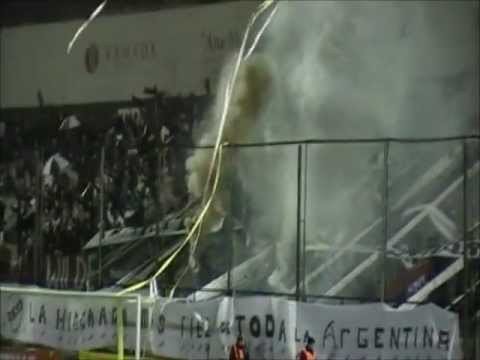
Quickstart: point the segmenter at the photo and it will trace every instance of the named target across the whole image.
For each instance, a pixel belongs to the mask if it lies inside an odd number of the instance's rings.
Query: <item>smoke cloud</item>
[[[437,137],[478,133],[479,100],[479,29],[478,2],[446,1],[439,2],[337,1],[283,1],[267,32],[260,59],[244,64],[244,71],[240,74],[226,131],[226,141],[235,142],[349,138],[406,137]],[[307,246],[321,244],[338,245],[352,237],[382,215],[382,145],[309,145],[306,198]],[[230,159],[243,188],[242,194],[234,198],[234,202],[247,195],[249,201],[249,215],[248,230],[253,241],[252,252],[267,244],[276,243],[275,272],[269,276],[269,285],[278,290],[290,290],[294,284],[297,196],[297,146],[243,149]],[[193,155],[188,163],[190,192],[198,197],[210,152],[204,151]],[[219,120],[219,107],[215,105],[200,143],[213,143]],[[427,149],[414,160],[427,162],[451,150],[446,144]],[[391,160],[392,166],[401,168],[411,154],[398,147]],[[331,271],[343,273],[353,265],[349,260]],[[327,272],[318,285],[317,292],[329,285]],[[380,237],[370,240],[369,246],[379,247]],[[221,85],[218,92],[220,103],[223,94]]]

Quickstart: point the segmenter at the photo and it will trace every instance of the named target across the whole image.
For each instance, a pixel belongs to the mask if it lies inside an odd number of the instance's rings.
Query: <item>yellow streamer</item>
[[[207,178],[204,189],[202,204],[205,204],[205,200],[209,185],[213,175],[213,171],[217,158],[220,145],[222,140],[227,117],[234,86],[236,81],[241,63],[245,60],[244,55],[246,46],[250,31],[259,16],[271,6],[275,2],[272,0],[264,0],[259,6],[249,21],[246,28],[231,77],[227,83],[225,94],[224,104],[217,136]],[[266,21],[259,32],[248,52],[247,57],[252,53],[259,40],[260,36],[264,31],[266,27],[270,22],[277,9],[275,8]],[[198,237],[190,248],[196,249],[198,240]]]
[[[214,198],[219,181],[221,172],[222,154],[222,140],[231,97],[241,62],[246,59],[243,58],[248,37],[250,30],[259,16],[271,6],[275,2],[272,0],[267,0],[262,2],[250,19],[245,32],[232,75],[227,84],[225,95],[225,99],[216,140],[207,178],[204,189],[202,204],[204,206],[200,214],[184,240],[174,253],[166,260],[152,277],[146,280],[133,285],[119,292],[118,295],[126,294],[142,288],[158,277],[172,262],[192,238],[195,233],[198,233],[191,248],[195,249],[199,240],[201,226]],[[257,44],[259,36],[263,32],[273,16],[274,11],[269,17],[257,36],[247,55],[251,54]],[[214,171],[215,165],[217,165],[213,187],[207,201],[206,199],[209,187]],[[169,294],[172,296],[179,282],[179,280]],[[184,272],[180,279],[184,276]]]
[[[221,167],[222,149],[223,145],[221,145],[218,160],[217,170],[215,179],[211,194],[208,200],[187,236],[180,246],[177,249],[162,265],[152,277],[146,280],[136,284],[128,288],[121,291],[116,295],[123,295],[139,289],[147,285],[151,281],[157,278],[170,264],[185,246],[199,228],[205,216],[209,209],[214,197],[219,182],[220,176]]]
[[[219,147],[222,139],[231,97],[241,63],[244,59],[243,58],[248,37],[251,29],[258,17],[274,3],[273,0],[267,0],[261,3],[253,15],[250,19],[245,31],[242,42],[235,64],[232,75],[227,84],[225,95],[225,99],[221,117],[220,124],[210,166],[209,171],[205,185],[203,198],[205,199],[205,195],[209,184],[211,180],[214,166],[218,152]],[[249,52],[253,51],[252,47]]]

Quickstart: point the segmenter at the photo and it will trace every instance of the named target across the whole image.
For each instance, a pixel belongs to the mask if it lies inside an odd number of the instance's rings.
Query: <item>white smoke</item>
[[[469,134],[477,123],[479,89],[478,2],[444,1],[440,2],[334,1],[282,1],[268,30],[263,52],[271,64],[268,71],[273,81],[267,101],[246,141],[268,141],[345,138],[388,137],[434,137]],[[373,161],[382,150],[380,145],[316,145],[309,148],[308,196],[307,200],[308,242],[341,242],[383,214],[378,192],[383,180],[379,167]],[[276,241],[277,247],[277,270],[270,278],[271,286],[288,289],[293,285],[294,273],[297,195],[297,147],[270,148],[242,150],[237,171],[251,202],[251,236],[257,244]],[[408,161],[398,150],[397,162]]]

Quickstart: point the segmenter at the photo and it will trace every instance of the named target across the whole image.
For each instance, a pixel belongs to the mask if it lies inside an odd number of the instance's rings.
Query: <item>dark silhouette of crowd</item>
[[[81,113],[62,113],[59,109],[58,119],[47,131],[42,123],[26,126],[15,121],[4,121],[0,123],[0,245],[0,280],[27,283],[40,282],[34,278],[34,248],[40,238],[45,256],[76,256],[81,253],[83,247],[100,229],[100,210],[103,203],[103,229],[130,227],[146,227],[185,205],[188,200],[185,183],[185,160],[192,142],[194,128],[198,125],[209,96],[169,96],[154,89],[155,97],[147,101],[133,98],[131,106],[119,108],[107,119],[96,119],[92,122],[82,120]],[[101,197],[102,179],[104,192]]]

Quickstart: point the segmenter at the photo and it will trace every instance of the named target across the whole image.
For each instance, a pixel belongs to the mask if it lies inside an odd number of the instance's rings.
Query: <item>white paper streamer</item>
[[[67,50],[67,54],[68,54],[72,51],[71,50],[77,39],[80,35],[86,28],[98,15],[103,9],[107,2],[107,0],[104,0],[92,13],[88,19],[88,20],[84,22],[76,32],[73,37],[71,41],[69,42]]]

